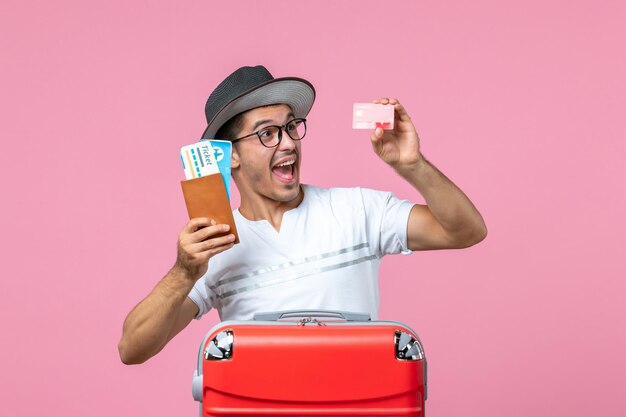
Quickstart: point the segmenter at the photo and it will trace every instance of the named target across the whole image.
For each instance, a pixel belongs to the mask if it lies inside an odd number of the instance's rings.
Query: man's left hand
[[[380,158],[400,173],[414,168],[423,158],[420,152],[419,139],[417,132],[407,112],[397,99],[382,98],[373,102],[377,104],[390,104],[394,105],[394,130],[384,130],[378,126],[372,133],[371,138],[373,149]]]

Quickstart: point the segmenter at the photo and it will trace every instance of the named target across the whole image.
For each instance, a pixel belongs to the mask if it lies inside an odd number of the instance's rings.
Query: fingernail
[[[230,234],[229,236],[228,234],[228,239],[232,241],[236,240],[235,239],[235,238],[234,234]]]
[[[224,231],[228,231],[229,229],[229,225],[223,225],[222,228]]]
[[[216,222],[213,218],[212,220],[211,218],[210,223],[212,226],[216,225]]]

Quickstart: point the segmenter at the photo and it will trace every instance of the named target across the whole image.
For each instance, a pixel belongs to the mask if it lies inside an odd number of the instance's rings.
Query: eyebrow
[[[253,125],[252,130],[252,131],[256,131],[258,127],[259,127],[265,124],[272,123],[273,121],[274,120],[267,119],[263,119],[258,121]],[[288,121],[295,118],[295,115],[291,112],[289,112],[286,118],[286,121]]]

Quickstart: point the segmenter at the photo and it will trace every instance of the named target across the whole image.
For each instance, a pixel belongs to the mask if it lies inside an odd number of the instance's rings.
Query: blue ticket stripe
[[[194,165],[197,177],[202,177],[202,174],[199,166],[198,165],[198,159],[202,165],[203,166],[204,166],[201,155],[198,147],[194,149],[192,147],[191,151],[193,155],[194,161]],[[197,154],[197,159],[196,156],[196,152]]]
[[[204,168],[205,164],[204,165],[202,154],[199,147],[197,148],[196,149],[198,156],[198,158],[200,161],[201,166]]]

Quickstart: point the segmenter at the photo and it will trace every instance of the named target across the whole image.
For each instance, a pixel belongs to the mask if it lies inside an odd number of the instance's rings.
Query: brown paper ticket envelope
[[[221,174],[219,173],[202,177],[181,181],[181,185],[188,213],[190,219],[201,217],[205,217],[215,220],[217,224],[228,224],[231,230],[216,236],[222,236],[231,233],[235,235],[235,239],[234,243],[239,243],[239,239],[229,200],[225,188]]]

